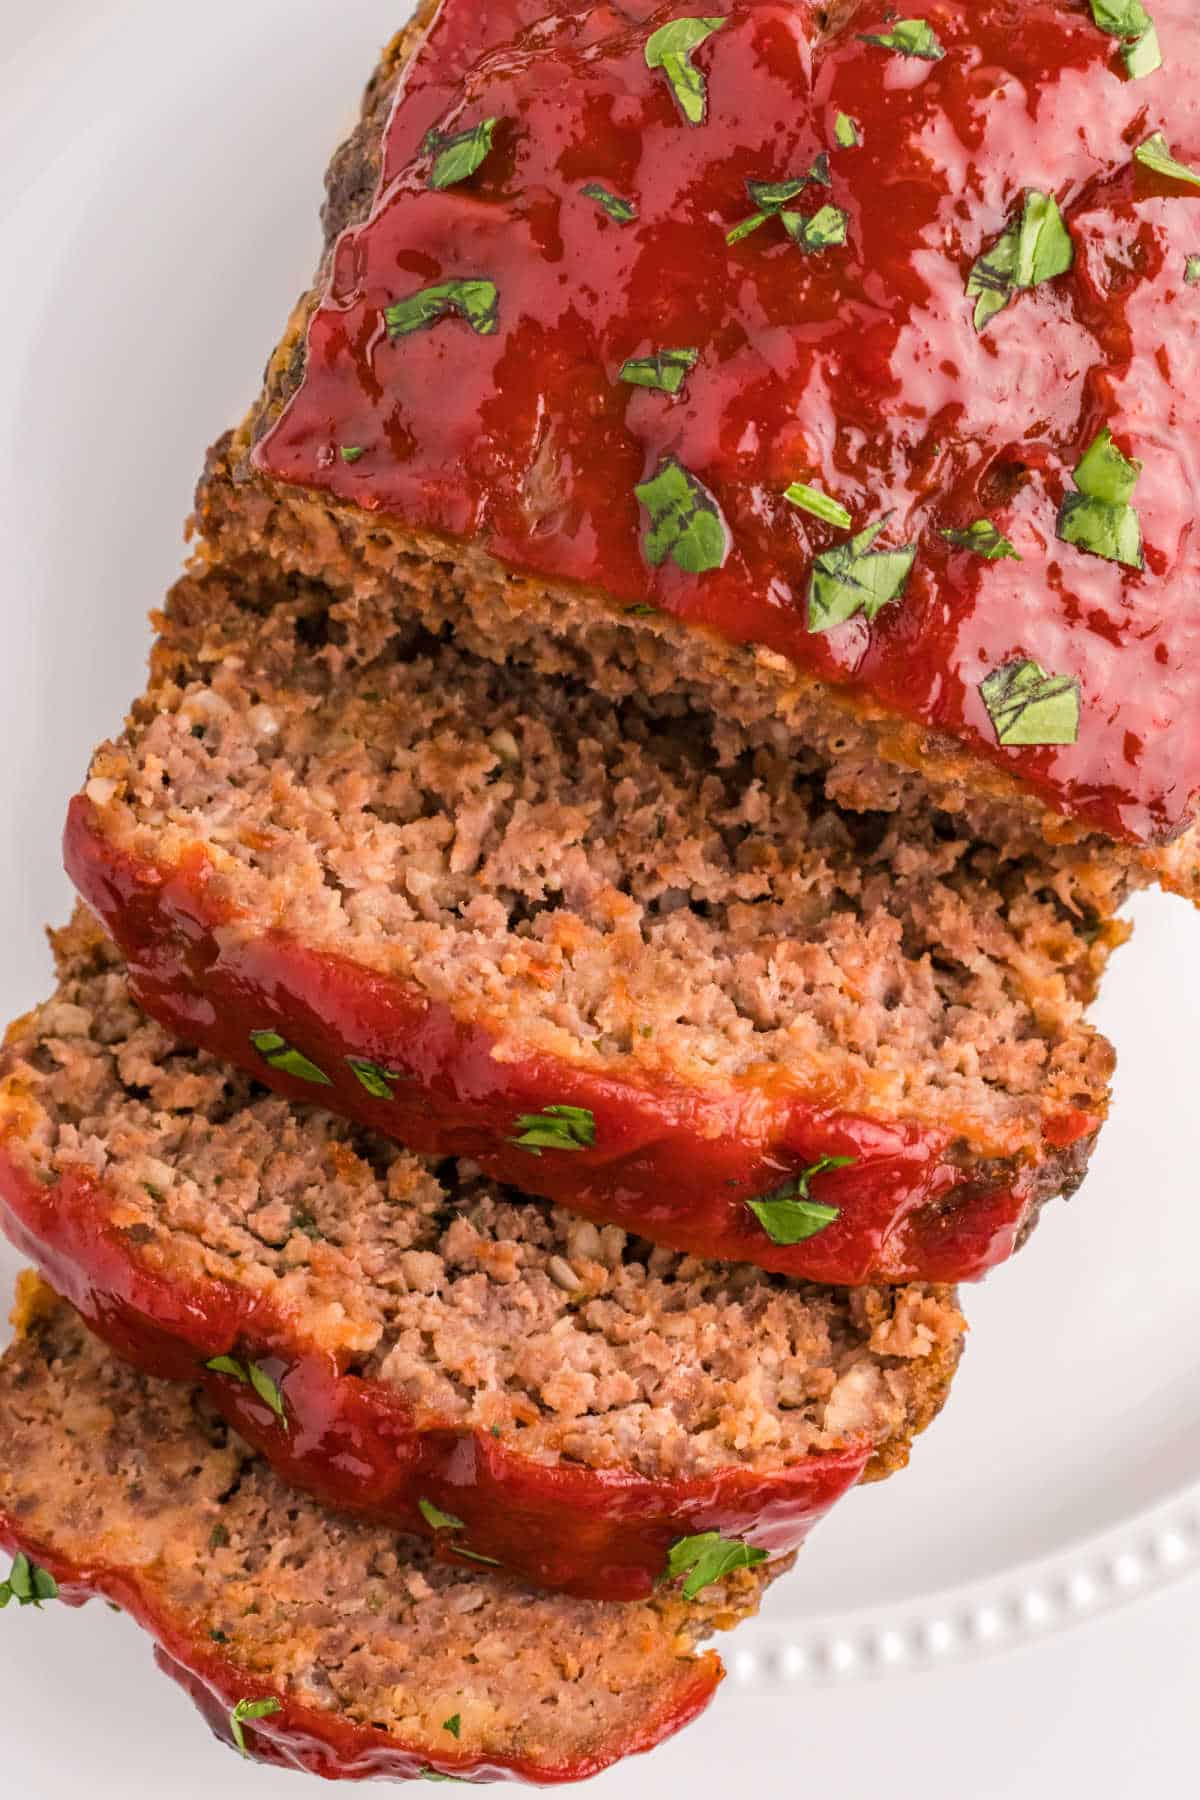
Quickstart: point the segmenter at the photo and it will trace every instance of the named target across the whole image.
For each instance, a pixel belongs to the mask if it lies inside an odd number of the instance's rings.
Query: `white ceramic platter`
[[[49,968],[40,926],[65,917],[69,902],[57,849],[63,809],[94,741],[115,727],[139,680],[149,637],[144,620],[180,561],[180,529],[204,445],[237,416],[316,253],[315,213],[326,154],[351,119],[358,88],[400,10],[382,0],[208,0],[208,5],[53,0],[29,11],[0,0],[0,247],[0,570],[0,734],[0,1012],[9,1017],[44,994]],[[1195,1273],[1200,1266],[1194,1047],[1200,1027],[1200,924],[1182,904],[1148,897],[1137,905],[1138,940],[1118,959],[1101,1014],[1123,1057],[1115,1117],[1084,1194],[1050,1210],[1025,1255],[966,1300],[975,1331],[953,1402],[900,1480],[856,1494],[818,1535],[764,1617],[729,1646],[732,1681],[711,1721],[657,1762],[616,1772],[599,1784],[615,1796],[659,1792],[659,1768],[700,1796],[724,1790],[740,1763],[738,1720],[754,1717],[756,1741],[774,1728],[744,1694],[793,1695],[806,1710],[821,1703],[811,1689],[955,1663],[1046,1635],[1176,1579],[1200,1562],[1200,1392]],[[150,1678],[147,1651],[127,1623],[96,1607],[79,1616],[6,1613],[0,1623],[7,1725],[0,1791],[49,1800],[87,1778],[91,1793],[317,1794],[316,1782],[243,1768],[210,1744],[182,1698]],[[17,1258],[0,1249],[0,1288],[9,1289]]]

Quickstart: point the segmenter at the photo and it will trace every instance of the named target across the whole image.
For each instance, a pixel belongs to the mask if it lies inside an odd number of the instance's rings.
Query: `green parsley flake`
[[[255,1050],[272,1069],[299,1080],[321,1085],[332,1085],[331,1080],[320,1068],[301,1052],[291,1045],[276,1031],[269,1028],[250,1032],[250,1040]]]
[[[1144,568],[1144,549],[1140,518],[1131,501],[1143,468],[1141,461],[1127,459],[1114,445],[1107,427],[1094,440],[1073,473],[1078,493],[1065,496],[1058,517],[1058,537],[1087,553],[1140,570]]]
[[[830,215],[838,215],[843,222],[841,238],[835,234],[828,241],[845,242],[846,215],[831,207],[826,207],[811,221],[799,213],[783,210],[811,184],[832,186],[828,153],[820,153],[807,174],[775,182],[746,180],[747,191],[757,210],[729,231],[726,240],[730,246],[743,240],[774,217],[779,216],[791,237],[805,248],[815,250],[827,247],[820,239],[830,228]],[[804,232],[811,226],[814,235],[811,241],[804,240]]]
[[[575,1151],[592,1147],[597,1139],[594,1115],[590,1110],[567,1105],[550,1105],[540,1114],[520,1115],[515,1122],[520,1135],[510,1141],[534,1155],[540,1155],[544,1149]]]
[[[645,62],[650,70],[661,69],[669,82],[680,110],[691,126],[703,125],[707,111],[707,85],[704,74],[691,63],[691,53],[726,24],[725,17],[684,17],[664,25],[652,34],[645,44]]]
[[[1078,738],[1081,713],[1081,692],[1078,678],[1051,674],[1030,659],[1017,659],[993,671],[980,685],[979,689],[1000,744],[1010,748],[1075,744]]]
[[[785,499],[827,523],[839,528],[848,529],[852,524],[852,515],[839,503],[819,490],[805,484],[797,482],[789,486],[784,495]]]
[[[679,1539],[671,1548],[668,1555],[667,1578],[674,1581],[686,1575],[682,1591],[685,1600],[695,1600],[703,1590],[735,1570],[757,1566],[767,1560],[767,1552],[738,1539],[726,1540],[716,1530]]]
[[[791,1246],[817,1235],[839,1218],[841,1209],[816,1202],[811,1198],[809,1184],[817,1176],[831,1170],[852,1166],[858,1159],[846,1156],[825,1156],[798,1173],[791,1181],[771,1194],[746,1203],[773,1242],[781,1246]]]
[[[428,184],[431,189],[442,190],[461,183],[477,171],[491,153],[495,129],[500,119],[491,116],[470,129],[448,137],[435,130],[429,133],[423,145],[423,153],[436,155]]]
[[[1179,161],[1173,155],[1164,134],[1160,131],[1153,134],[1135,150],[1134,155],[1136,161],[1157,175],[1200,188],[1200,173]]]
[[[947,54],[932,27],[924,19],[910,18],[895,21],[887,32],[878,34],[859,34],[860,41],[892,50],[904,55],[930,61],[940,61]]]
[[[619,374],[619,380],[626,383],[656,389],[671,395],[679,395],[688,374],[699,360],[699,349],[686,347],[664,349],[648,357],[626,361]]]
[[[990,520],[978,519],[965,529],[948,529],[941,532],[943,538],[957,548],[967,550],[990,561],[1009,559],[1021,561],[1021,557],[1012,544]]]
[[[815,559],[808,595],[807,618],[809,632],[823,633],[862,612],[871,623],[884,606],[901,597],[916,559],[917,549],[915,543],[890,551],[875,551],[871,548],[890,520],[890,513],[844,544],[835,547]]]
[[[635,487],[635,495],[650,516],[650,526],[643,541],[644,554],[651,566],[659,567],[669,557],[684,573],[699,574],[722,566],[730,550],[729,532],[714,496],[673,457],[664,458],[653,478]]]
[[[448,1732],[458,1741],[461,1737],[461,1715],[456,1713],[442,1723],[442,1729]]]
[[[426,1522],[433,1531],[458,1531],[466,1528],[463,1520],[442,1511],[431,1502],[423,1498],[418,1500],[418,1508]]]
[[[1163,58],[1153,19],[1140,0],[1091,0],[1092,17],[1100,29],[1123,40],[1122,56],[1128,73],[1133,80],[1153,73],[1162,66]]]
[[[364,456],[365,452],[361,446],[343,446],[340,450],[341,459],[348,464],[356,463]]]
[[[781,214],[781,218],[790,238],[807,254],[818,254],[827,249],[845,245],[848,239],[849,217],[842,209],[827,204],[811,217],[788,211]]]
[[[394,1100],[393,1082],[403,1078],[398,1071],[385,1070],[367,1059],[352,1056],[346,1058],[347,1064],[365,1091],[374,1098],[382,1100]]]
[[[1200,285],[1200,254],[1187,256],[1184,278],[1187,285]]]
[[[852,116],[839,112],[836,117],[834,130],[835,140],[839,147],[848,149],[861,146],[863,139],[860,125]]]
[[[1032,189],[1026,196],[1020,219],[1009,225],[995,245],[975,262],[968,279],[967,294],[977,298],[975,329],[980,333],[992,318],[1008,306],[1019,290],[1033,288],[1070,270],[1074,263],[1074,242],[1055,198]]]
[[[231,1735],[235,1746],[243,1757],[248,1758],[248,1754],[243,1727],[244,1723],[275,1715],[282,1711],[282,1703],[276,1698],[254,1701],[240,1700],[230,1714]]]
[[[498,330],[498,290],[491,280],[483,277],[448,281],[428,288],[386,307],[383,312],[389,339],[395,341],[401,337],[431,326],[451,314],[460,315],[478,335],[491,335]]]
[[[288,1421],[281,1391],[276,1383],[254,1362],[243,1362],[226,1354],[211,1359],[204,1364],[205,1368],[211,1372],[229,1377],[250,1386],[260,1399],[266,1403],[284,1428],[288,1430]]]
[[[581,194],[601,207],[610,219],[619,224],[627,224],[636,220],[638,215],[637,207],[631,202],[621,197],[597,182],[590,182],[581,188]]]
[[[50,1573],[35,1563],[24,1553],[15,1554],[8,1578],[0,1586],[0,1611],[15,1601],[20,1608],[31,1607],[40,1610],[42,1603],[59,1597],[59,1588],[56,1580]]]

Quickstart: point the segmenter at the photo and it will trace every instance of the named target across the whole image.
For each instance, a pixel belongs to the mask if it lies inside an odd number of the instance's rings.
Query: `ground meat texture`
[[[587,689],[497,665],[400,623],[390,608],[334,604],[320,587],[251,588],[217,570],[179,585],[166,612],[151,685],[122,739],[101,748],[68,828],[68,865],[122,946],[141,1002],[186,1034],[285,1084],[289,1052],[255,1052],[264,1028],[303,1053],[331,1108],[356,1108],[421,1149],[467,1150],[505,1178],[625,1224],[596,1173],[623,1127],[597,1119],[595,1142],[533,1156],[516,1143],[515,1119],[571,1100],[572,1084],[615,1095],[646,1134],[672,1106],[673,1143],[694,1146],[687,1191],[733,1210],[745,1239],[695,1240],[655,1225],[660,1242],[838,1280],[979,1272],[869,1260],[782,1264],[742,1203],[836,1149],[830,1120],[868,1121],[853,1149],[856,1179],[920,1141],[927,1203],[964,1180],[1027,1183],[1025,1203],[1054,1192],[1073,1171],[1059,1153],[1091,1139],[1106,1108],[1112,1054],[1082,1016],[1120,927],[1113,915],[1124,889],[1077,848],[1006,854],[961,835],[954,821],[925,807],[863,815],[833,804],[820,773],[677,704],[613,703]],[[399,1008],[377,1051],[352,1037],[377,1002]],[[756,1145],[754,1166],[719,1167],[719,1138]],[[350,1072],[363,1057],[398,1072],[393,1093]],[[627,1192],[639,1141],[627,1133],[616,1191]],[[281,995],[311,980],[302,1005],[284,1017]],[[813,1240],[809,1256],[835,1250],[837,1232]],[[438,1113],[413,1099],[413,1087],[438,1094]],[[527,1104],[503,1104],[523,1081]]]
[[[484,43],[507,40],[540,14],[540,7],[507,6],[482,33],[472,27],[469,6],[430,4],[386,52],[369,85],[360,124],[331,166],[325,212],[326,252],[313,288],[303,297],[270,364],[263,393],[238,433],[216,446],[200,490],[196,515],[203,555],[292,570],[322,579],[341,596],[379,600],[436,626],[444,621],[475,651],[588,680],[618,699],[631,692],[684,694],[770,743],[798,745],[821,760],[830,793],[849,808],[902,808],[913,793],[960,817],[964,835],[1008,842],[1075,835],[1115,879],[1163,882],[1193,896],[1200,892],[1195,830],[1149,851],[1112,843],[1053,811],[1011,772],[1026,766],[1018,756],[989,762],[935,727],[914,724],[860,693],[824,684],[774,649],[731,641],[659,609],[623,606],[621,599],[580,581],[554,581],[489,554],[486,540],[424,528],[368,496],[360,506],[339,490],[367,464],[344,468],[329,454],[338,478],[312,487],[265,473],[258,453],[306,378],[309,327],[332,279],[337,284],[336,245],[370,221],[390,129],[415,149],[425,129],[461,99],[464,78]],[[1102,84],[1111,46],[1089,20],[1081,32],[1071,5],[1038,5],[1036,23],[1056,55],[1086,52],[1098,65],[1087,77]],[[521,484],[532,519],[562,512],[570,475],[556,466],[553,430],[546,431]],[[1000,457],[980,482],[979,506],[996,508],[1013,498],[1004,481],[1021,485],[1030,472],[1014,453]],[[954,7],[939,26],[957,36],[937,79],[978,55],[992,65],[999,59],[960,37],[973,26],[971,10]],[[855,5],[818,10],[796,28],[825,44],[838,33],[855,42]],[[946,140],[980,141],[978,179],[996,185],[997,151],[977,118]],[[1098,160],[1124,165],[1128,146],[1114,122],[1110,144],[1101,132],[1089,147]],[[1161,23],[1177,60],[1186,48],[1186,7]],[[1038,156],[1067,155],[1055,140],[1047,99]],[[1086,780],[1057,796],[1064,811],[1086,804]],[[852,395],[840,395],[835,382],[825,410],[837,422],[841,403],[853,418]],[[946,450],[947,420],[930,421],[931,453]],[[842,158],[836,174],[854,189],[853,152]],[[981,27],[994,34],[1002,7],[996,4]],[[421,266],[436,267],[440,245],[432,242]],[[1052,96],[1057,68],[1037,71]],[[1114,295],[1104,311],[1123,311],[1127,296]],[[416,51],[425,50],[417,77],[408,66]],[[1082,70],[1070,108],[1087,90]],[[1064,184],[1077,183],[1073,165],[1063,168]],[[1081,244],[1087,239],[1087,207],[1079,222]],[[1071,566],[1070,580],[1097,575]],[[1008,77],[1020,87],[1020,56]],[[930,169],[927,188],[946,174]],[[419,436],[421,418],[403,428]]]
[[[701,1711],[722,1673],[714,1655],[693,1656],[697,1640],[753,1611],[764,1584],[779,1569],[738,1571],[688,1604],[675,1585],[644,1605],[621,1607],[529,1593],[486,1570],[447,1567],[419,1543],[329,1514],[284,1488],[194,1389],[151,1381],[110,1356],[49,1291],[27,1277],[18,1308],[19,1339],[0,1364],[0,1540],[50,1572],[68,1601],[98,1593],[126,1610],[158,1640],[164,1666],[186,1683],[226,1739],[238,1703],[275,1703],[243,1727],[249,1753],[332,1777],[496,1776],[550,1782],[579,1779],[658,1741]]]
[[[942,1404],[960,1351],[963,1323],[951,1291],[933,1287],[832,1289],[678,1255],[501,1188],[472,1165],[424,1161],[331,1114],[292,1105],[204,1053],[188,1049],[135,1007],[115,949],[83,915],[55,940],[62,980],[54,999],[10,1031],[0,1086],[0,1193],[12,1233],[107,1337],[153,1372],[208,1381],[213,1397],[289,1476],[327,1497],[414,1530],[430,1531],[422,1500],[459,1521],[442,1546],[495,1557],[533,1579],[590,1595],[643,1597],[661,1576],[671,1544],[703,1527],[787,1551],[854,1480],[902,1466],[913,1438]],[[273,1371],[278,1405],[249,1385],[249,1367]],[[239,1369],[205,1372],[204,1363],[229,1354]]]

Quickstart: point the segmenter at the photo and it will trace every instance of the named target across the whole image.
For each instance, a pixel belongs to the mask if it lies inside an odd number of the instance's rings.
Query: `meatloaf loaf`
[[[383,602],[339,601],[312,584],[245,585],[216,568],[177,587],[163,622],[150,686],[120,739],[101,748],[68,822],[67,867],[122,949],[139,1003],[169,1028],[298,1100],[315,1100],[423,1153],[468,1156],[495,1178],[671,1248],[824,1281],[947,1280],[977,1275],[1009,1253],[1041,1200],[1077,1180],[1108,1103],[1111,1050],[1082,1017],[1119,925],[1120,884],[1078,846],[1010,855],[962,836],[955,820],[917,803],[905,812],[850,813],[829,800],[819,765],[744,740],[735,727],[666,697],[623,702],[433,640]]]
[[[706,19],[640,0],[615,8],[569,0],[433,0],[390,47],[369,86],[361,126],[331,166],[322,270],[295,312],[249,420],[215,452],[197,504],[203,555],[271,561],[426,619],[448,619],[471,649],[596,681],[607,693],[683,693],[770,739],[799,741],[825,764],[830,795],[849,807],[904,808],[915,787],[965,819],[964,835],[1074,837],[1142,879],[1200,892],[1194,813],[1200,779],[1200,559],[1193,446],[1200,431],[1200,306],[1193,275],[1200,166],[1200,33],[1194,0],[1153,0],[1152,15],[1091,0],[942,0],[899,22],[886,0],[746,0]]]
[[[281,1473],[331,1503],[435,1540],[445,1558],[502,1566],[543,1585],[607,1600],[649,1597],[680,1541],[713,1531],[776,1555],[797,1547],[813,1522],[862,1475],[883,1475],[906,1462],[912,1438],[942,1405],[960,1350],[962,1322],[950,1291],[927,1287],[833,1290],[679,1256],[499,1189],[467,1164],[434,1166],[309,1106],[298,1108],[174,1039],[135,1008],[116,955],[96,927],[82,918],[56,938],[61,980],[55,999],[9,1032],[0,1087],[0,1220],[98,1332],[151,1373],[206,1385],[210,1398]]]
[[[332,1515],[283,1486],[196,1390],[154,1381],[107,1354],[68,1307],[27,1276],[18,1309],[19,1340],[0,1363],[0,1542],[19,1554],[19,1586],[29,1598],[79,1601],[98,1594],[131,1614],[157,1641],[159,1663],[188,1689],[218,1733],[259,1759],[335,1778],[516,1778],[546,1784],[581,1779],[660,1741],[704,1709],[723,1673],[715,1654],[692,1655],[698,1640],[754,1611],[761,1591],[781,1565],[736,1569],[695,1591],[713,1567],[699,1562],[644,1604],[617,1606],[528,1592],[489,1571],[439,1563],[426,1545]]]

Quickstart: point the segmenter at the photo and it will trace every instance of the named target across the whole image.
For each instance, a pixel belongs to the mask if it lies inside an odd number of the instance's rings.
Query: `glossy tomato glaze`
[[[289,1098],[318,1102],[421,1153],[470,1157],[499,1180],[676,1249],[825,1282],[976,1279],[1011,1254],[1058,1155],[1098,1132],[1100,1118],[1072,1110],[1044,1121],[1044,1157],[1014,1170],[1009,1163],[955,1160],[945,1131],[866,1117],[754,1078],[710,1090],[669,1077],[618,1078],[543,1055],[515,1058],[484,1025],[465,1023],[407,983],[275,932],[249,938],[236,930],[211,894],[207,858],[167,868],[135,859],[106,840],[91,801],[79,795],[69,813],[65,841],[66,870],[120,947],[138,1004],[180,1037],[240,1066]],[[775,1245],[747,1205],[825,1156],[853,1157],[853,1164],[815,1178],[814,1197],[841,1210],[838,1219],[799,1245]],[[518,1116],[562,1104],[589,1109],[595,1118],[595,1147],[533,1155],[513,1142]],[[272,1029],[328,1074],[330,1085],[315,1086],[269,1067],[253,1049],[250,1033]],[[398,1073],[390,1101],[368,1094],[347,1064],[351,1056]]]
[[[488,1433],[421,1417],[387,1384],[345,1372],[332,1356],[306,1344],[287,1308],[229,1282],[176,1279],[149,1268],[112,1217],[118,1203],[89,1175],[71,1171],[50,1189],[21,1167],[0,1138],[0,1228],[117,1353],[154,1377],[204,1385],[216,1406],[284,1479],[337,1509],[437,1541],[442,1560],[454,1562],[463,1546],[539,1586],[602,1601],[647,1598],[666,1571],[669,1548],[681,1537],[715,1529],[779,1554],[798,1548],[815,1522],[862,1476],[875,1446],[862,1438],[772,1472],[729,1468],[706,1477],[656,1481],[626,1471],[543,1464]],[[284,1400],[286,1427],[246,1383],[204,1370],[207,1360],[229,1353],[258,1362],[275,1380]],[[423,1499],[464,1522],[464,1532],[432,1534],[417,1504]]]
[[[56,1578],[59,1602],[78,1607],[99,1596],[126,1612],[155,1639],[158,1666],[185,1689],[217,1736],[232,1744],[230,1713],[240,1701],[276,1700],[279,1711],[243,1726],[247,1754],[259,1762],[292,1768],[333,1780],[406,1780],[427,1777],[431,1770],[449,1778],[481,1781],[516,1780],[536,1785],[555,1785],[587,1779],[627,1756],[648,1751],[692,1721],[706,1708],[725,1673],[715,1652],[698,1657],[670,1696],[647,1714],[636,1733],[575,1762],[554,1766],[539,1765],[518,1756],[501,1760],[428,1755],[343,1716],[304,1705],[242,1671],[172,1607],[156,1587],[152,1572],[96,1562],[80,1567],[56,1554],[51,1546],[31,1535],[19,1519],[0,1511],[0,1548],[25,1555]]]
[[[1132,162],[1133,148],[1160,129],[1183,161],[1200,159],[1200,20],[1193,0],[1153,0],[1166,66],[1147,80],[1125,79],[1118,40],[1094,25],[1088,0],[928,0],[912,9],[934,27],[947,55],[932,63],[861,42],[895,17],[882,0],[867,0],[824,42],[808,4],[736,4],[691,58],[708,83],[705,123],[687,124],[662,71],[645,66],[646,36],[681,7],[563,5],[546,0],[447,0],[401,88],[385,137],[383,177],[369,218],[340,239],[296,394],[253,453],[263,474],[488,550],[509,567],[662,610],[740,643],[754,642],[1009,771],[1058,811],[1131,843],[1165,840],[1187,824],[1200,781],[1200,291],[1184,281],[1187,258],[1200,247],[1200,190],[1157,178]],[[915,543],[920,553],[905,595],[868,626],[860,616],[822,636],[808,633],[804,604],[814,556],[847,538],[782,499],[797,479],[834,494],[861,528],[893,513],[881,546]],[[1104,424],[1145,469],[1135,495],[1147,549],[1142,573],[1060,542],[1056,515],[1082,453]],[[965,282],[1032,188],[1060,199],[1077,246],[1074,272],[1022,294],[979,335]],[[716,496],[732,539],[724,567],[698,575],[650,566],[641,548],[648,521],[633,492],[668,457],[676,458]],[[987,673],[1020,657],[1082,682],[1079,741],[1059,748],[1000,747],[978,689]],[[802,176],[827,150],[833,186],[809,186],[796,208],[835,204],[849,215],[848,245],[805,256],[774,221],[731,248],[725,233],[752,210],[744,183]],[[432,284],[485,277],[499,288],[499,329],[479,336],[458,316],[389,343],[382,309]],[[431,192],[425,133],[463,131],[497,116],[494,152],[467,182]],[[696,347],[700,357],[678,398],[620,382],[622,363],[670,347]],[[940,537],[985,516],[1011,538],[1023,560],[988,563]],[[594,181],[637,205],[637,221],[618,225],[579,190]],[[859,121],[863,143],[842,149],[833,134],[839,112]]]

